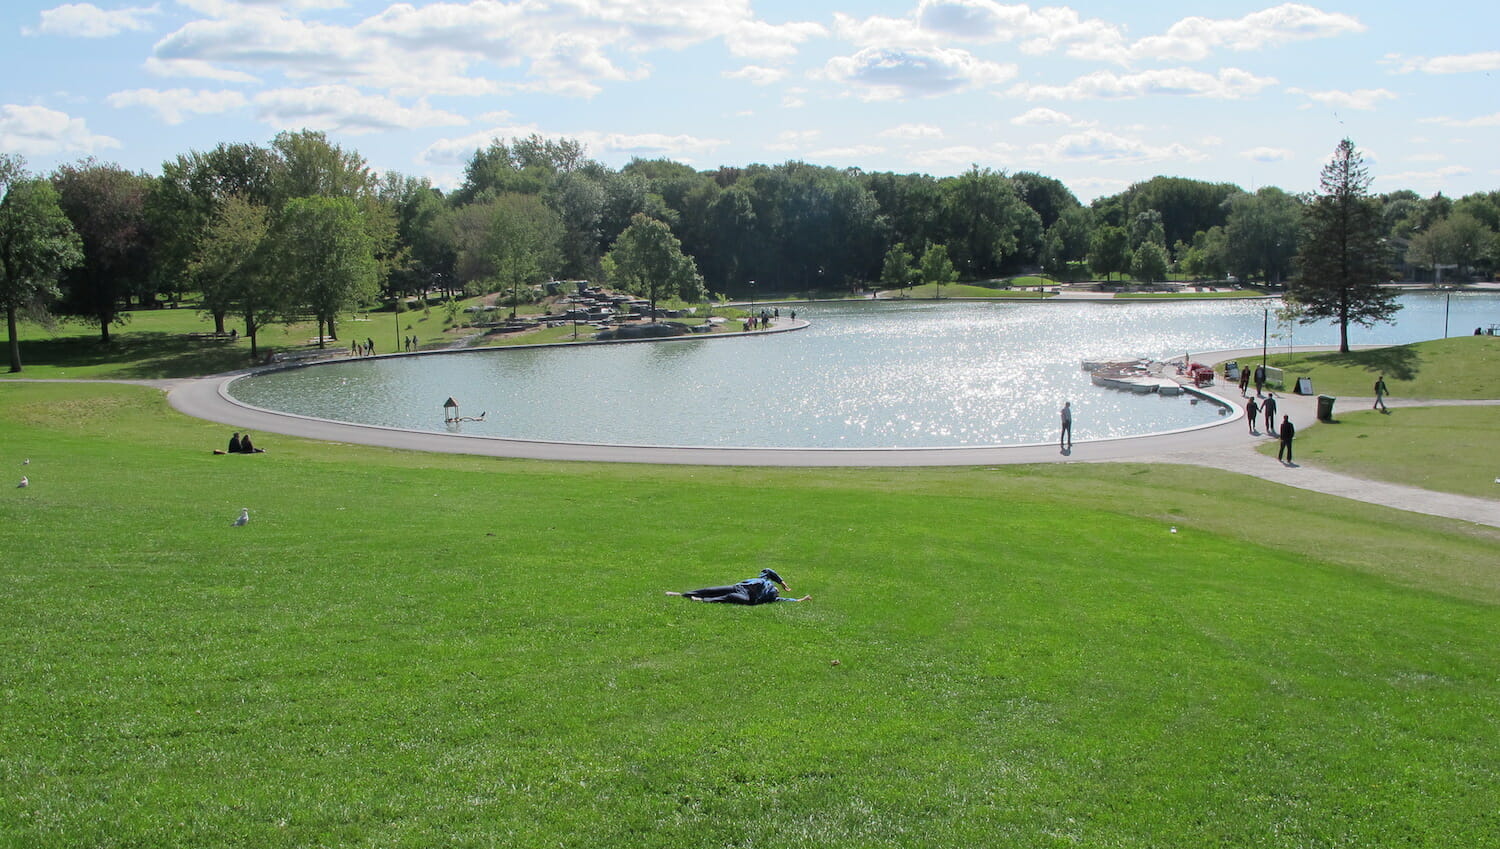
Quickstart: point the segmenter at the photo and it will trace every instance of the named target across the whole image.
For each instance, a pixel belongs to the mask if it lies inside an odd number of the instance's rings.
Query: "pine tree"
[[[1340,352],[1349,352],[1348,325],[1352,322],[1368,327],[1379,321],[1389,322],[1400,307],[1391,292],[1381,287],[1381,282],[1389,279],[1388,251],[1382,239],[1382,222],[1377,202],[1368,193],[1371,179],[1358,151],[1350,139],[1343,139],[1321,174],[1319,192],[1305,205],[1299,251],[1296,258],[1297,273],[1289,288],[1289,296],[1302,305],[1304,324],[1332,318],[1340,327]]]

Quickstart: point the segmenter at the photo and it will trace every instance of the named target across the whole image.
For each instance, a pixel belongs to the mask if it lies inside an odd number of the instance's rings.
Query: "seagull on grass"
[[[23,475],[18,485],[18,488],[24,488],[29,486],[29,478]]]
[[[249,520],[249,513],[248,508],[242,508],[241,514],[232,524],[232,526],[237,527],[246,525]]]

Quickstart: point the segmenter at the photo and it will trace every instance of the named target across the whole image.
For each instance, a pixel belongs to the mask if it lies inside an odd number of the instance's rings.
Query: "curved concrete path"
[[[334,422],[244,406],[229,399],[223,388],[239,372],[198,379],[100,381],[153,386],[167,391],[170,404],[182,413],[239,429],[410,450],[545,460],[715,465],[833,467],[845,466],[888,467],[1023,464],[1057,462],[1165,462],[1208,467],[1263,478],[1277,483],[1399,509],[1500,527],[1500,501],[1436,492],[1408,486],[1368,480],[1314,467],[1283,464],[1254,450],[1270,438],[1249,433],[1237,387],[1221,386],[1211,393],[1237,411],[1216,423],[1187,430],[1146,436],[1075,443],[1072,452],[1061,452],[1054,444],[967,448],[900,449],[802,449],[633,446],[547,442],[428,432]],[[1278,394],[1279,414],[1288,415],[1301,433],[1316,424],[1316,397]],[[1259,349],[1197,353],[1193,359],[1212,363],[1258,357]],[[1389,403],[1394,408],[1457,404],[1500,404],[1496,401],[1425,401],[1401,399]],[[1343,409],[1370,404],[1370,399],[1340,398]],[[1330,346],[1311,346],[1296,350],[1329,350]]]

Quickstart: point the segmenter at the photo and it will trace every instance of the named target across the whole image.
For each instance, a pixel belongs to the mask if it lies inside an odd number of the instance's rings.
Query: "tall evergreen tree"
[[[1368,327],[1378,321],[1391,321],[1400,304],[1380,283],[1390,277],[1386,247],[1382,239],[1383,224],[1377,202],[1368,194],[1371,178],[1355,145],[1347,138],[1339,143],[1331,160],[1321,171],[1319,192],[1310,199],[1304,210],[1300,243],[1296,261],[1297,273],[1289,288],[1289,295],[1304,307],[1304,324],[1332,318],[1340,325],[1340,352],[1349,352],[1348,325],[1352,322]]]

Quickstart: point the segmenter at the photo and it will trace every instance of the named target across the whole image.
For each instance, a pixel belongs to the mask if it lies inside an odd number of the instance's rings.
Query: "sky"
[[[1364,154],[1378,193],[1403,189],[1454,196],[1500,188],[1500,4],[1477,2],[1268,3],[1264,2],[1006,4],[989,0],[711,0],[702,3],[665,0],[177,0],[65,3],[7,0],[0,24],[0,152],[22,155],[36,174],[88,157],[153,174],[178,155],[228,142],[267,143],[280,130],[314,129],[363,156],[374,169],[428,177],[441,188],[457,186],[467,159],[492,140],[538,135],[579,139],[593,158],[617,168],[635,158],[670,158],[701,169],[798,160],[821,165],[946,176],[977,166],[1005,172],[1032,171],[1059,179],[1085,202],[1160,174],[1310,192],[1340,139],[1350,137]]]

